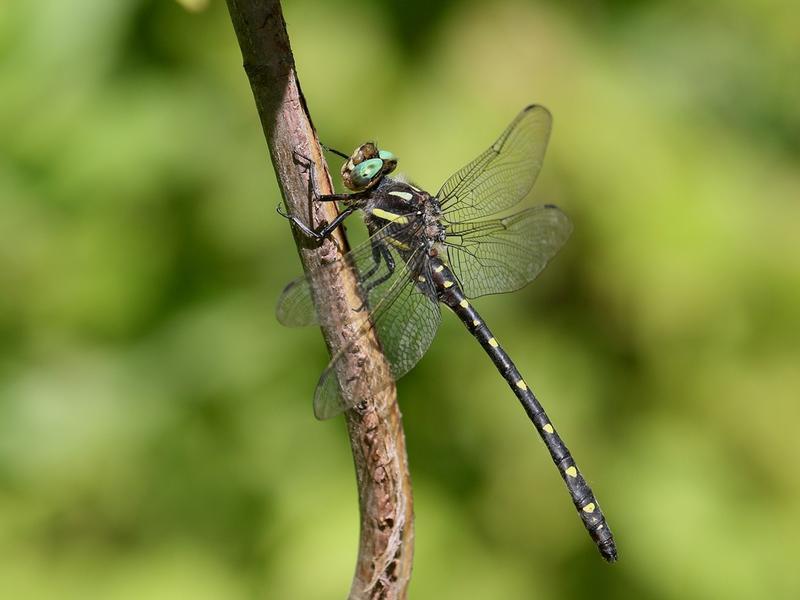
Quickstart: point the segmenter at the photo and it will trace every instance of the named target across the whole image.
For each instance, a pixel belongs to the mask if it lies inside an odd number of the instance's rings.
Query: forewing
[[[532,188],[541,169],[550,133],[552,120],[548,109],[538,105],[532,105],[525,108],[491,147],[448,179],[437,194],[445,220],[452,223],[469,221],[496,213],[512,207],[525,197]]]
[[[339,379],[351,373],[350,361],[358,361],[356,347],[367,342],[364,336],[373,329],[391,368],[392,378],[398,379],[407,373],[421,358],[429,347],[438,328],[440,317],[440,311],[430,279],[423,267],[423,250],[418,251],[407,262],[403,261],[398,252],[392,247],[391,252],[395,260],[395,271],[389,279],[381,285],[382,290],[376,295],[370,294],[371,304],[370,318],[363,321],[353,341],[335,355],[321,376],[315,393],[314,404],[315,415],[320,419],[330,418],[353,406],[376,390],[369,387],[375,384],[364,378],[349,382],[348,388],[354,391],[348,398],[341,394]],[[424,281],[418,280],[421,274]]]
[[[519,289],[536,278],[567,240],[573,229],[569,218],[556,206],[546,205],[530,208],[501,219],[458,224],[448,227],[447,248],[449,263],[458,278],[467,297],[473,298],[489,294],[510,292]]]

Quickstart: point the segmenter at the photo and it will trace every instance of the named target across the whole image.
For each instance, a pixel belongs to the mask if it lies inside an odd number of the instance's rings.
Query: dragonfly
[[[354,309],[361,318],[354,341],[335,354],[319,379],[314,398],[314,412],[318,419],[328,419],[359,404],[358,394],[344,397],[337,376],[350,348],[364,334],[375,333],[395,379],[402,377],[420,360],[432,342],[441,320],[440,304],[450,309],[479,343],[520,402],[550,454],[584,526],[604,559],[613,563],[617,557],[616,544],[596,497],[539,400],[471,302],[480,296],[516,291],[535,279],[569,238],[573,227],[568,217],[553,204],[537,205],[502,217],[530,192],[541,170],[553,120],[547,108],[534,104],[523,109],[488,149],[451,176],[434,196],[401,178],[390,177],[397,165],[397,156],[369,141],[349,155],[327,148],[344,159],[341,174],[347,193],[321,195],[312,189],[314,201],[339,201],[341,212],[331,223],[315,229],[282,212],[302,234],[316,241],[325,240],[352,212],[361,211],[369,237],[340,259],[355,271],[364,304]],[[287,326],[307,326],[321,323],[313,302],[310,281],[320,273],[309,273],[289,284],[280,296],[277,309],[278,321]],[[317,268],[323,270],[342,267],[338,260]]]

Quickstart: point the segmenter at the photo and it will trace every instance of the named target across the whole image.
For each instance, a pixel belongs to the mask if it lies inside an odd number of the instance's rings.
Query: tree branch
[[[362,305],[355,277],[349,268],[342,267],[334,274],[321,275],[311,282],[316,307],[322,323],[322,333],[332,357],[350,342],[356,342],[347,352],[339,373],[343,396],[360,398],[359,405],[345,414],[354,459],[359,495],[361,526],[359,554],[349,598],[405,599],[413,555],[413,524],[412,497],[401,417],[396,402],[396,392],[387,364],[373,335],[358,336],[355,307]],[[331,193],[330,177],[300,88],[279,0],[227,0],[228,7],[284,201],[288,212],[314,227],[323,222],[331,222],[336,215],[334,203],[310,203],[308,176],[313,172],[316,178],[314,184],[321,193]],[[311,247],[307,239],[294,232],[300,257],[306,273],[342,257],[340,249],[348,247],[340,229],[318,247]],[[296,153],[310,159],[315,167],[311,172],[298,165]]]

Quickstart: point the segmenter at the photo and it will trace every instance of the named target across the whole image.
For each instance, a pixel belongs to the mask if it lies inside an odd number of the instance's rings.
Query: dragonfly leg
[[[381,242],[374,242],[372,246],[373,256],[375,263],[366,274],[360,277],[362,282],[364,301],[355,311],[360,312],[368,309],[368,303],[369,293],[387,280],[393,275],[396,266],[395,261],[391,253]],[[380,266],[381,257],[386,262],[387,268],[387,273],[382,275],[373,281],[367,282],[366,280],[374,274]]]
[[[293,154],[295,164],[302,166],[309,175],[309,194],[315,201],[324,202],[346,201],[357,198],[364,194],[358,193],[350,193],[320,194],[314,184],[316,181],[316,167],[314,161],[295,150]]]
[[[372,281],[365,284],[365,293],[368,295],[370,291],[377,287],[389,279],[393,274],[395,270],[395,261],[390,251],[381,243],[377,243],[376,245],[379,249],[384,261],[386,262],[387,268],[387,273]]]
[[[360,275],[361,281],[365,281],[372,277],[376,273],[380,266],[383,255],[383,246],[377,241],[371,238],[372,254],[374,263],[366,272]]]
[[[309,227],[303,223],[295,216],[289,215],[282,211],[280,204],[275,208],[279,214],[295,225],[305,236],[320,242],[329,237],[332,232],[339,226],[341,222],[356,210],[357,206],[351,206],[346,208],[329,224],[324,225],[316,230]]]
[[[294,162],[304,168],[309,175],[308,182],[308,192],[313,201],[322,202],[334,202],[341,201],[346,203],[361,197],[364,193],[340,194],[320,194],[316,188],[315,165],[312,160],[295,150],[293,154]],[[276,208],[278,213],[292,222],[305,236],[320,242],[329,237],[339,224],[357,209],[358,205],[354,203],[346,208],[329,224],[323,224],[319,229],[313,229],[301,222],[297,217],[289,215],[282,211],[280,205]]]

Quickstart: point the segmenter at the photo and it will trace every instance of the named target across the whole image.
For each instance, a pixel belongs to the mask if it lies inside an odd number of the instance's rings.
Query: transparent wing
[[[534,184],[541,169],[550,133],[552,120],[547,108],[537,105],[532,105],[525,108],[491,147],[448,179],[437,194],[446,221],[451,223],[469,221],[496,213],[514,206],[527,195]]]
[[[467,297],[473,298],[489,294],[510,292],[519,289],[536,278],[567,240],[572,230],[571,222],[561,210],[551,204],[530,208],[501,219],[454,224],[448,227],[446,243],[450,266],[458,278]]]
[[[283,325],[291,327],[318,325],[320,322],[312,298],[311,287],[306,276],[301,276],[288,284],[284,289],[279,297],[276,309],[277,320]],[[338,268],[341,264],[338,260],[335,264]]]
[[[422,357],[432,342],[440,322],[440,310],[429,275],[425,270],[423,250],[418,251],[405,262],[394,248],[388,247],[395,261],[395,268],[391,276],[374,291],[369,294],[372,309],[360,326],[353,341],[335,355],[321,376],[315,392],[314,405],[315,416],[320,419],[330,418],[355,405],[362,399],[375,392],[375,383],[363,377],[350,382],[349,388],[354,389],[348,398],[341,394],[339,379],[352,377],[359,369],[353,370],[353,361],[358,365],[359,358],[355,353],[355,346],[366,343],[364,335],[374,328],[378,341],[391,368],[392,378],[398,379],[407,373]]]

